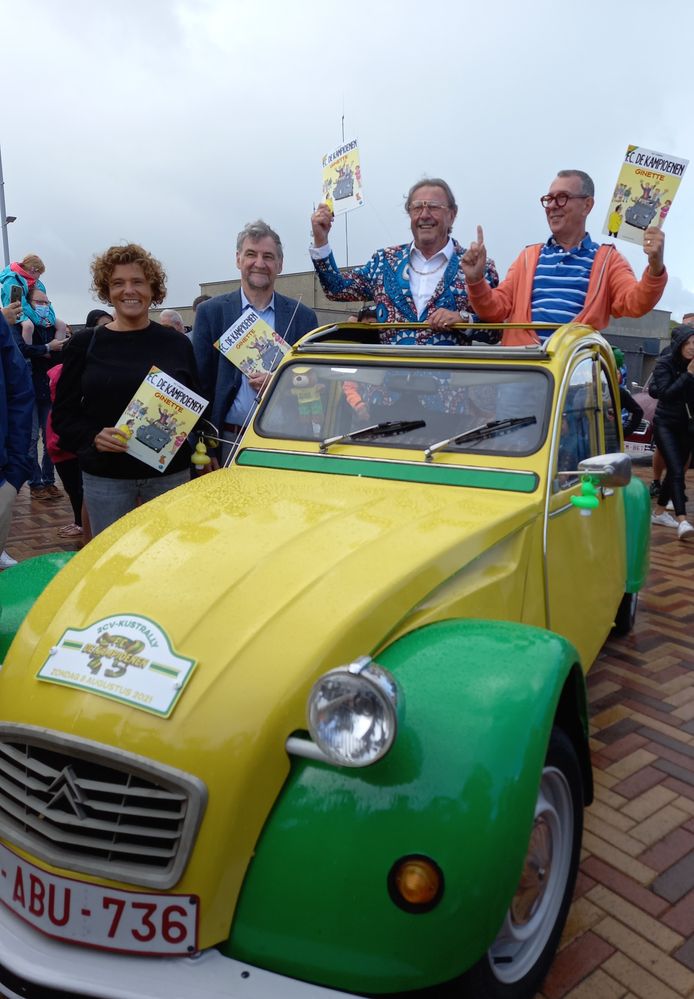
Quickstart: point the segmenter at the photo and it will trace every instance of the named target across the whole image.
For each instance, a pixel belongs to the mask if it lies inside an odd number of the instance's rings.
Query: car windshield
[[[437,450],[457,452],[527,454],[538,449],[545,438],[550,381],[545,372],[518,367],[422,366],[364,363],[345,365],[312,362],[287,365],[278,375],[256,421],[256,430],[263,436],[319,442],[323,451],[335,444],[426,449],[438,444]],[[500,425],[489,432],[487,425],[500,420]],[[485,433],[467,433],[485,426]]]

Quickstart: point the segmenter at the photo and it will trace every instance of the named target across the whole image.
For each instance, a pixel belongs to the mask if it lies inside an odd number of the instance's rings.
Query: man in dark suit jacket
[[[236,261],[241,274],[241,288],[234,292],[217,296],[199,305],[196,311],[193,332],[193,343],[198,369],[202,395],[211,400],[208,416],[224,438],[233,441],[237,438],[251,413],[257,396],[269,379],[269,374],[247,377],[215,348],[214,344],[229,327],[238,320],[247,307],[251,307],[291,345],[319,325],[315,312],[297,301],[274,292],[275,281],[282,269],[283,251],[279,236],[263,221],[259,220],[246,226],[238,235]],[[224,447],[221,454],[222,463],[226,459],[230,448]]]

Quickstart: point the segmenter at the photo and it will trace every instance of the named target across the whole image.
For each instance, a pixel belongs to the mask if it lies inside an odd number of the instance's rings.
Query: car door
[[[550,475],[545,524],[545,572],[548,627],[571,640],[579,652],[584,670],[592,664],[613,624],[614,615],[624,591],[626,571],[626,559],[623,497],[620,490],[598,488],[599,504],[596,509],[583,511],[571,504],[571,497],[581,495],[581,476],[561,474],[577,469],[579,461],[590,456],[622,450],[619,422],[619,411],[605,366],[598,354],[583,350],[576,355],[559,390],[559,401],[555,410]]]

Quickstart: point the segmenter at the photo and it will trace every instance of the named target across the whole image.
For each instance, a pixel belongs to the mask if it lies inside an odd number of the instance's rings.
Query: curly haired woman
[[[149,306],[161,304],[166,294],[166,276],[160,262],[136,243],[111,247],[92,261],[93,289],[101,302],[110,304],[115,314],[115,320],[76,333],[62,353],[63,370],[58,384],[53,412],[53,425],[63,448],[78,455],[82,471],[84,495],[94,536],[140,504],[190,480],[190,448],[184,444],[162,473],[127,453],[126,444],[115,425],[153,365],[197,392],[198,382],[192,346],[187,337],[173,336],[171,330],[149,319]]]

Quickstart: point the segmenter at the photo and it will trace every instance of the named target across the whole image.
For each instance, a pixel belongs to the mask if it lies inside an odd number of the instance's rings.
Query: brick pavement
[[[61,489],[63,498],[58,501],[42,502],[30,499],[28,486],[24,486],[18,496],[15,504],[11,528],[6,547],[9,554],[16,559],[21,560],[41,554],[57,551],[75,551],[81,547],[81,540],[72,538],[64,539],[57,537],[57,528],[73,522],[72,509],[65,494]],[[56,485],[61,486],[60,482],[56,475]]]
[[[652,528],[651,571],[640,600],[636,627],[630,636],[608,641],[588,677],[596,801],[586,812],[582,859],[574,900],[559,951],[539,999],[671,999],[694,996],[694,571],[694,544],[679,543],[670,528]],[[694,503],[689,502],[690,520],[694,515]],[[693,494],[691,472],[688,493]]]
[[[675,999],[694,996],[694,598],[694,544],[680,544],[667,528],[653,528],[651,570],[640,604],[635,631],[624,639],[610,639],[588,676],[596,799],[586,815],[582,861],[574,901],[558,955],[538,999]],[[17,558],[80,546],[56,537],[57,527],[72,520],[67,500],[49,504],[31,503],[26,487],[19,495],[7,548]],[[688,491],[694,495],[692,472]]]

